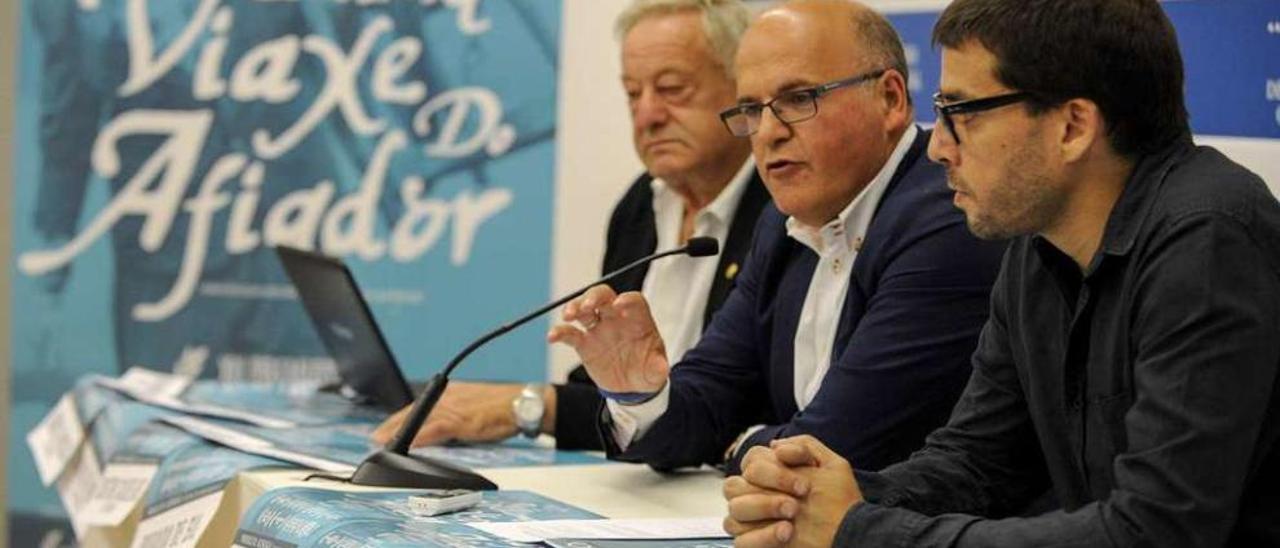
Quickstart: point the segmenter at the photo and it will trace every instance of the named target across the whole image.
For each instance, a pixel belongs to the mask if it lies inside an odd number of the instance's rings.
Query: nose
[[[760,115],[760,121],[755,133],[752,136],[753,142],[768,146],[772,146],[784,141],[793,135],[793,131],[790,125],[778,119],[772,108],[764,108]]]
[[[644,130],[665,124],[669,118],[669,112],[666,104],[652,88],[645,88],[633,102],[633,124],[637,130]]]
[[[927,149],[927,155],[933,162],[941,164],[948,167],[952,167],[958,163],[958,149],[953,139],[951,139],[946,129],[939,123],[934,129],[930,137]]]

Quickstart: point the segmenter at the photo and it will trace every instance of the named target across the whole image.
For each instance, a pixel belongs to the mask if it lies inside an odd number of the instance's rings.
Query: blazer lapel
[[[727,236],[722,245],[720,256],[704,312],[703,325],[705,330],[715,312],[724,302],[733,286],[737,275],[745,264],[746,257],[751,245],[752,234],[761,211],[770,198],[758,172],[753,170],[731,222]]]
[[[875,280],[879,280],[880,272],[869,271],[877,268],[879,255],[883,250],[884,242],[872,239],[865,242],[863,248],[858,253],[850,273],[850,284],[846,296],[832,349],[831,363],[838,361],[848,346],[852,336],[865,312],[867,302],[876,290]],[[877,223],[886,221],[883,215],[896,215],[901,212],[893,211],[885,212],[885,204],[892,202],[892,196],[901,186],[902,181],[913,166],[920,161],[929,141],[930,132],[920,130],[895,171],[884,194],[877,206],[867,233],[873,233]]]
[[[616,228],[618,236],[611,236],[610,249],[606,249],[605,274],[655,252],[657,242],[656,223],[652,205],[653,195],[650,185],[653,177],[645,172],[634,184],[634,191],[625,198],[625,215],[617,219],[618,225],[609,227],[612,234]],[[644,265],[620,277],[610,284],[616,292],[640,291],[648,271],[648,265]]]

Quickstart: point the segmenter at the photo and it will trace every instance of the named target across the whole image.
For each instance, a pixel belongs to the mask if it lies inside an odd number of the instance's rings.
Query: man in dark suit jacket
[[[930,134],[913,126],[902,46],[886,20],[869,10],[845,3],[811,2],[795,9],[771,12],[757,20],[745,35],[737,60],[738,104],[721,115],[732,133],[751,138],[754,156],[776,205],[762,212],[751,252],[735,289],[698,344],[674,368],[662,357],[662,340],[648,323],[648,303],[639,294],[619,294],[601,285],[565,307],[565,323],[554,327],[550,338],[573,346],[608,400],[601,427],[610,456],[663,468],[721,462],[733,473],[747,448],[801,433],[812,434],[867,468],[877,468],[900,460],[922,445],[925,434],[944,422],[970,374],[968,359],[987,314],[987,299],[1005,245],[978,240],[967,231],[962,214],[952,206],[943,170],[929,162],[924,151]],[[814,22],[801,33],[787,24],[796,15]]]
[[[732,57],[750,14],[738,1],[668,3],[639,0],[628,7],[618,18],[617,29],[622,42],[623,84],[629,99],[635,148],[646,169],[616,205],[608,229],[603,271],[610,272],[658,249],[676,247],[692,236],[714,236],[723,243],[717,264],[706,259],[674,258],[632,272],[614,282],[616,291],[641,291],[669,305],[657,320],[677,339],[669,349],[674,360],[693,344],[727,296],[747,253],[755,221],[769,198],[758,173],[752,168],[747,145],[724,132],[718,113],[734,101]],[[495,441],[520,433],[532,436],[542,433],[553,434],[562,449],[602,449],[594,418],[603,400],[587,375],[578,368],[567,383],[549,386],[453,382],[414,440],[414,446],[453,440]],[[404,411],[387,420],[374,434],[374,440],[383,443],[399,429]]]

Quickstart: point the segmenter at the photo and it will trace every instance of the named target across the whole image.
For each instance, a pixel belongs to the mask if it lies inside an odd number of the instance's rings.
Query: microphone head
[[[686,253],[692,257],[698,257],[713,256],[719,254],[719,245],[717,239],[710,237],[695,237],[687,240]]]

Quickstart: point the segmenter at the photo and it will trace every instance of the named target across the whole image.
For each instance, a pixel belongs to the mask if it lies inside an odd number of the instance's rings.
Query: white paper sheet
[[[50,485],[63,471],[82,442],[85,438],[85,431],[78,418],[74,400],[70,392],[64,394],[50,412],[27,434],[26,441],[33,455],[40,480],[46,486]]]
[[[271,442],[251,435],[192,417],[184,416],[175,416],[171,417],[162,417],[162,421],[185,430],[190,433],[208,440],[240,450],[246,450],[268,448],[272,446]]]
[[[135,366],[129,369],[121,376],[117,382],[133,394],[144,395],[164,399],[174,399],[181,395],[192,383],[193,379],[189,377],[170,374]]]
[[[303,454],[277,447],[270,441],[227,428],[192,417],[180,416],[182,417],[165,417],[161,420],[208,440],[248,453],[276,459],[335,474],[346,474],[354,472],[355,468],[348,464]]]
[[[550,539],[581,539],[644,540],[729,538],[723,529],[723,517],[706,517],[702,518],[662,519],[608,519],[586,520],[558,520],[502,523],[492,522],[476,522],[466,524],[472,527],[514,542],[535,543]]]
[[[133,368],[147,373],[134,373],[132,378],[128,373],[120,379],[102,378],[94,379],[98,384],[117,391],[129,397],[147,404],[183,413],[233,420],[268,428],[284,429],[297,427],[295,422],[213,404],[196,404],[186,403],[177,397],[191,380],[182,377]],[[147,383],[156,383],[160,392],[154,393],[142,388]]]

